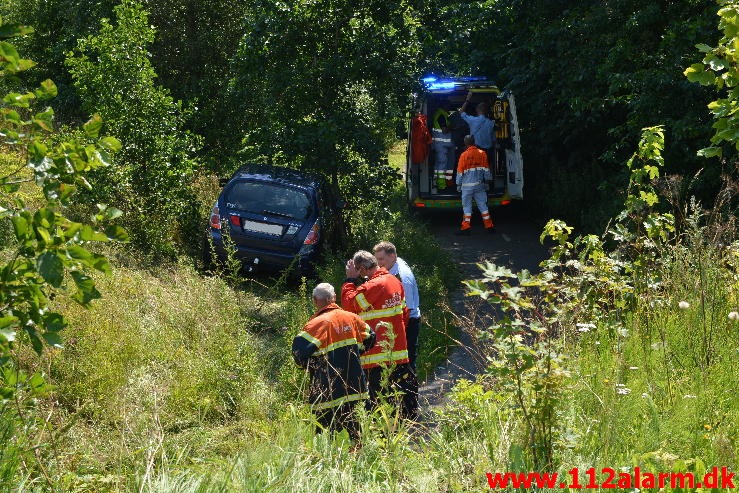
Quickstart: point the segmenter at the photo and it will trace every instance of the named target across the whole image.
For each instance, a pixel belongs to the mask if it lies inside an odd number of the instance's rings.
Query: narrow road
[[[450,252],[464,279],[481,279],[481,272],[477,264],[486,261],[506,266],[515,271],[526,269],[536,272],[539,264],[545,257],[547,252],[538,240],[543,226],[532,220],[520,203],[491,210],[497,231],[493,234],[487,234],[482,227],[479,211],[473,214],[473,230],[471,236],[456,236],[461,218],[461,212],[439,212],[429,215],[429,226],[442,248]],[[444,402],[445,396],[458,380],[464,378],[472,380],[484,369],[485,358],[476,341],[476,330],[490,325],[493,312],[481,299],[465,297],[464,286],[460,285],[458,289],[450,294],[450,301],[460,329],[460,336],[446,363],[439,366],[425,382],[421,382],[419,393],[421,407],[425,411]]]

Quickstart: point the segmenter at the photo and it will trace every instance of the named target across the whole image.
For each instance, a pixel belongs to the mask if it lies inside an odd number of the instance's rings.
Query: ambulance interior
[[[468,88],[441,93],[428,94],[420,110],[426,115],[429,131],[433,138],[434,117],[439,109],[448,110],[458,113],[449,118],[451,139],[454,145],[453,173],[447,175],[446,187],[439,186],[435,172],[437,153],[433,142],[426,160],[418,166],[419,178],[419,191],[421,196],[431,196],[439,198],[458,198],[460,194],[455,184],[457,163],[460,155],[464,150],[464,136],[470,133],[469,125],[459,116],[458,110],[463,105],[468,93]],[[471,99],[466,108],[468,114],[475,115],[479,103],[486,102],[490,110],[488,116],[495,121],[495,130],[498,149],[491,153],[496,156],[488,162],[494,179],[489,189],[489,196],[502,197],[506,190],[506,167],[505,150],[513,147],[510,135],[507,100],[499,99],[497,89],[472,89]]]

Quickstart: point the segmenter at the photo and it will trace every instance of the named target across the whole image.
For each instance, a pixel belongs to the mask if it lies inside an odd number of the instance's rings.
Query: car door
[[[511,198],[518,199],[523,199],[523,188],[524,182],[520,135],[514,95],[508,91],[506,98],[508,103],[509,119],[510,128],[513,145],[513,149],[506,149],[505,154],[507,174],[506,180],[507,190]]]

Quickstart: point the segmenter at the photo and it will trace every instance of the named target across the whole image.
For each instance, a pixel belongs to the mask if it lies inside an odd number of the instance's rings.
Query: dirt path
[[[478,212],[473,217],[473,233],[468,238],[454,235],[459,226],[461,212],[437,213],[430,217],[430,228],[440,245],[451,253],[464,279],[482,278],[477,264],[486,260],[518,270],[525,269],[536,271],[540,261],[544,259],[546,252],[539,242],[541,225],[530,219],[522,208],[508,206],[492,210],[497,232],[491,235],[483,231]],[[464,287],[460,285],[459,289],[451,293],[450,300],[460,331],[460,336],[446,363],[440,365],[426,381],[421,383],[419,399],[423,410],[443,404],[447,391],[461,378],[472,379],[484,369],[484,359],[477,347],[472,327],[480,328],[489,325],[492,313],[480,299],[464,297]]]

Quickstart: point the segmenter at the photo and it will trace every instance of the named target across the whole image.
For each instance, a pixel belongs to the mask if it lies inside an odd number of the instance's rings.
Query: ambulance
[[[510,204],[513,199],[523,199],[523,165],[520,146],[520,138],[514,97],[510,91],[500,91],[496,84],[486,77],[467,77],[447,78],[427,77],[422,80],[425,90],[423,94],[417,97],[414,109],[409,119],[406,170],[407,199],[411,209],[461,209],[461,194],[455,183],[458,158],[464,150],[464,136],[470,133],[469,126],[462,118],[459,111],[468,95],[472,93],[470,101],[465,108],[466,114],[475,115],[479,103],[486,103],[490,111],[487,117],[494,119],[497,149],[489,152],[490,168],[494,179],[488,185],[488,205],[493,206]],[[440,165],[437,156],[444,156]]]

